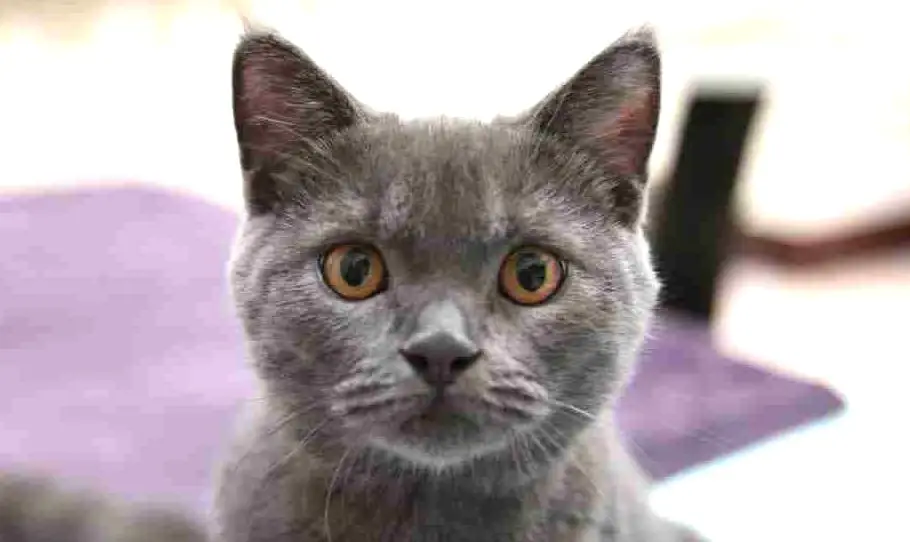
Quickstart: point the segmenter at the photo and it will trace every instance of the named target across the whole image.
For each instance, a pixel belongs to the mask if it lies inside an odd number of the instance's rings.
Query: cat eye
[[[499,287],[501,293],[515,303],[522,305],[535,305],[542,304],[553,296],[560,289],[566,274],[566,265],[563,261],[551,253],[537,247],[524,247],[512,252],[504,261],[499,272]]]
[[[320,260],[320,266],[321,274],[326,285],[342,298],[353,301],[364,300],[384,291],[387,287],[388,279],[387,271],[382,256],[375,248],[365,245],[348,244],[335,246],[325,253]]]

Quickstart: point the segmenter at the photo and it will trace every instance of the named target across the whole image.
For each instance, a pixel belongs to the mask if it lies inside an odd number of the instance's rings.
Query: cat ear
[[[236,48],[233,61],[233,113],[242,166],[245,175],[248,205],[251,211],[271,209],[280,197],[282,186],[274,173],[290,157],[306,158],[307,153],[318,153],[320,144],[336,133],[355,124],[360,117],[360,107],[337,83],[296,47],[271,32],[250,31]]]
[[[561,87],[545,99],[532,113],[532,123],[539,131],[556,137],[591,156],[612,176],[619,176],[622,180],[613,190],[614,208],[621,216],[634,221],[639,215],[647,173],[647,165],[655,137],[659,113],[660,91],[660,58],[652,32],[646,29],[627,34],[594,58]]]

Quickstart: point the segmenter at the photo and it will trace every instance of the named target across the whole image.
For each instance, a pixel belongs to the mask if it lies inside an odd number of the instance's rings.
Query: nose
[[[480,358],[481,351],[468,336],[464,315],[452,302],[441,302],[426,307],[419,315],[416,328],[400,349],[400,353],[418,375],[433,387],[442,388],[451,384]]]
[[[480,356],[480,350],[471,342],[462,338],[443,331],[439,331],[410,341],[400,350],[401,354],[419,376],[432,386],[439,388],[447,386],[454,382],[458,376],[472,366]]]

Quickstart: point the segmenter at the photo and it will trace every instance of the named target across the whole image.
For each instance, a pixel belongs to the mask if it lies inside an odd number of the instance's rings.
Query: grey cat
[[[270,32],[249,32],[236,51],[234,62],[234,115],[244,173],[247,214],[232,261],[233,294],[263,395],[244,419],[232,453],[219,475],[214,537],[225,542],[544,542],[627,542],[699,540],[695,533],[657,517],[647,506],[645,480],[621,445],[613,419],[615,401],[631,371],[659,290],[641,229],[647,165],[657,126],[660,95],[660,60],[652,35],[642,30],[622,37],[526,114],[485,124],[447,119],[407,122],[366,109],[293,45]]]
[[[644,31],[625,35],[525,115],[484,124],[441,119],[406,123],[360,105],[295,47],[270,32],[251,32],[238,45],[234,63],[234,114],[244,172],[247,217],[237,242],[232,268],[233,292],[263,396],[239,423],[240,432],[219,475],[212,542],[670,542],[701,539],[694,532],[655,516],[646,504],[646,481],[620,444],[613,420],[614,403],[630,374],[658,292],[642,231],[646,168],[657,125],[660,93],[659,57],[652,35]],[[144,508],[64,488],[49,478],[0,474],[0,542],[203,542],[203,528],[175,511]]]

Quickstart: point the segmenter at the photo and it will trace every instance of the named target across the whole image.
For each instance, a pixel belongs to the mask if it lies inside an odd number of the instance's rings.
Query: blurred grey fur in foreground
[[[203,529],[187,516],[165,508],[143,505],[132,506],[123,502],[114,502],[92,492],[69,486],[45,476],[4,473],[0,475],[0,542],[202,542],[206,540]]]

